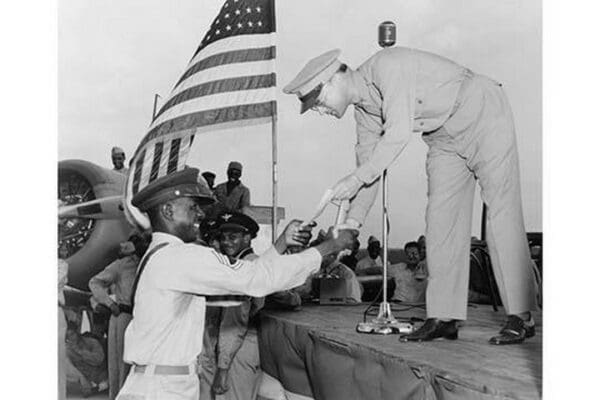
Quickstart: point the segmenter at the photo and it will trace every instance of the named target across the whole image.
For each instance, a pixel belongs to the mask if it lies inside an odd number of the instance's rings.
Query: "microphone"
[[[381,47],[384,48],[393,46],[396,42],[396,26],[393,22],[389,21],[385,21],[379,25],[378,34],[378,42]]]

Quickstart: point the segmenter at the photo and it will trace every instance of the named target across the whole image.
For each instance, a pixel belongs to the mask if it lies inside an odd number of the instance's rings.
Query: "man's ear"
[[[163,218],[170,221],[173,219],[174,210],[173,209],[173,205],[171,202],[167,202],[160,207],[160,213]]]

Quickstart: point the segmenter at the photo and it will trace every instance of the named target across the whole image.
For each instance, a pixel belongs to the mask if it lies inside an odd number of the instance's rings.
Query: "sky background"
[[[512,105],[517,132],[525,222],[527,231],[542,231],[542,47],[541,0],[479,0],[329,1],[277,1],[277,79],[279,89],[291,80],[307,60],[335,47],[342,50],[341,60],[355,68],[378,50],[377,25],[387,19],[397,24],[397,44],[434,52],[502,82]],[[59,0],[58,27],[58,160],[78,157],[110,168],[110,148],[115,145],[123,147],[129,158],[145,133],[151,118],[154,92],[166,98],[224,1],[179,0],[175,2],[155,0]],[[303,218],[310,215],[325,190],[353,169],[355,136],[353,114],[350,109],[341,121],[311,113],[300,116],[298,99],[278,91],[279,199],[288,216]],[[268,205],[271,200],[271,127],[263,124],[240,131],[220,131],[197,135],[188,164],[217,173],[217,183],[224,180],[227,163],[234,158],[244,165],[243,182],[251,188],[253,204]],[[389,171],[389,204],[391,224],[390,245],[396,247],[419,236],[425,229],[426,186],[425,159],[427,147],[415,133],[405,151]],[[363,247],[369,234],[381,237],[380,206],[377,200],[360,235]],[[472,232],[479,235],[481,202],[477,197]],[[318,221],[323,226],[333,223],[335,210],[331,207]]]

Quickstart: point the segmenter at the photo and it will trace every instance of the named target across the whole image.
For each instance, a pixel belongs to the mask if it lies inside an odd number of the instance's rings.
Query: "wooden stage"
[[[310,340],[303,341],[301,333],[293,333],[293,340],[296,353],[302,352],[300,348],[308,342],[314,343],[318,338],[364,350],[379,358],[377,362],[381,365],[381,357],[390,358],[414,370],[418,368],[429,371],[435,377],[459,387],[452,396],[439,394],[445,390],[437,388],[435,383],[432,390],[420,389],[412,394],[409,398],[474,398],[515,399],[541,399],[542,392],[542,316],[540,312],[533,313],[536,323],[536,336],[519,345],[505,346],[494,346],[487,343],[488,339],[499,331],[505,317],[502,307],[496,313],[489,305],[473,305],[468,308],[468,318],[460,328],[458,341],[440,339],[424,343],[400,343],[396,334],[387,336],[360,334],[355,331],[356,324],[362,320],[366,304],[351,306],[304,306],[299,312],[267,310],[261,311],[261,330],[280,330],[269,337],[267,332],[260,334],[261,356],[266,342],[277,341],[293,328],[297,332],[306,332]],[[282,375],[286,373],[282,370],[288,362],[278,365],[276,360],[282,352],[275,347],[265,358],[267,372]],[[408,309],[404,306],[392,303],[394,315],[399,319],[412,317],[425,318],[424,307]],[[318,394],[312,379],[315,375],[308,372],[313,398],[332,398],[336,396]],[[315,361],[314,349],[312,355],[299,357],[314,363],[327,362],[326,360]],[[356,362],[355,352],[347,350],[348,363]],[[315,370],[326,371],[328,366],[312,365]],[[345,380],[351,385],[362,372]],[[371,397],[373,398],[397,398],[393,396],[388,397],[384,394]],[[458,395],[462,389],[471,394],[467,396]],[[342,375],[332,376],[327,379],[342,379]],[[414,393],[429,392],[418,397]],[[357,371],[357,366],[345,372]],[[272,357],[273,362],[269,364],[268,356]],[[364,398],[365,394],[351,397]],[[377,364],[368,364],[371,369]],[[285,328],[275,328],[276,324]],[[381,376],[383,372],[373,376]],[[395,311],[401,308],[406,310]]]

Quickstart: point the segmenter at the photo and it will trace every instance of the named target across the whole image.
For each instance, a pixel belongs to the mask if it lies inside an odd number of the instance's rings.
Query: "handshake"
[[[338,225],[334,227],[330,227],[326,233],[320,232],[318,238],[318,243],[314,248],[318,250],[323,257],[331,254],[335,254],[346,249],[352,249],[355,241],[359,233],[357,229],[343,225]],[[280,254],[284,252],[289,246],[299,246],[306,247],[309,243],[312,236],[312,230],[316,225],[315,221],[305,225],[299,220],[293,220],[287,226],[274,245]]]

